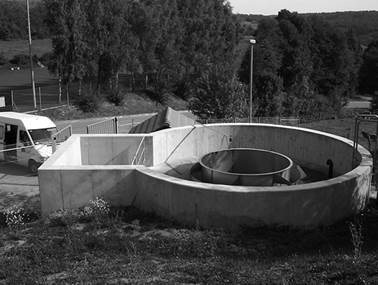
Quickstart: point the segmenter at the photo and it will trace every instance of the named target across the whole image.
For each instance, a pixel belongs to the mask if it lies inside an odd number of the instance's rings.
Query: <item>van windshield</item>
[[[40,129],[28,130],[32,139],[36,145],[37,144],[41,143],[45,144],[50,142],[52,134],[56,131],[56,128],[52,128],[48,129]]]

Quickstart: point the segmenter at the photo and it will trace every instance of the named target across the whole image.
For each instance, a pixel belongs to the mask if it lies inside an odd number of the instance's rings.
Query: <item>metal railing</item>
[[[52,135],[51,139],[52,141],[52,151],[53,153],[56,151],[57,147],[57,145],[67,140],[72,134],[72,127],[73,126],[69,125],[56,133]]]
[[[299,126],[301,122],[300,118],[296,117],[254,117],[253,119],[253,123],[260,123],[271,124],[284,125],[295,126]],[[217,119],[213,119],[209,118],[211,119],[199,119],[198,122],[202,124],[221,123],[248,123],[249,119],[247,118],[229,118]]]
[[[0,95],[4,96],[8,96],[10,94],[11,101],[10,105],[14,111],[23,112],[34,112],[43,110],[47,110],[53,108],[58,108],[69,105],[69,99],[70,93],[65,85],[63,86],[56,84],[56,81],[49,81],[49,82],[37,84],[36,89],[36,98],[37,108],[34,108],[34,104],[33,100],[32,91],[30,88],[19,88],[15,87],[3,88],[0,91]]]
[[[143,122],[133,118],[112,117],[114,118],[107,119],[87,126],[87,134],[108,134],[127,133],[136,125]]]
[[[118,120],[118,129],[119,133],[126,133],[136,125],[142,122],[135,119],[123,118],[119,117]]]
[[[145,158],[145,137],[143,137],[137,149],[133,159],[131,165],[140,165],[144,164]]]
[[[91,124],[87,126],[87,134],[115,134],[119,133],[118,126],[118,118],[116,117],[108,119],[102,121]]]

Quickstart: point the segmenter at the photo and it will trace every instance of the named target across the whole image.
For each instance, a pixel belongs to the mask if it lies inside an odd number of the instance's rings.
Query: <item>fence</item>
[[[118,117],[118,121],[117,119],[118,125],[118,129],[119,133],[128,133],[130,129],[142,122],[143,120],[141,121],[136,119],[132,119],[126,118]]]
[[[51,80],[43,83],[37,83],[35,88],[36,94],[36,109],[34,106],[34,101],[32,89],[31,87],[27,86],[0,87],[0,96],[10,96],[11,98],[13,110],[20,112],[33,112],[39,110],[43,110],[61,107],[66,105],[70,105],[71,98],[76,98],[79,91],[79,83],[72,83],[68,86],[63,84],[59,84],[59,80]]]
[[[35,89],[36,93],[36,108],[34,108],[34,101],[32,89],[30,88],[4,89],[0,91],[0,94],[10,94],[12,103],[12,110],[20,112],[28,112],[58,107],[69,104],[69,99],[70,93],[68,89],[64,86],[60,86],[58,83],[53,85],[37,85]]]
[[[154,73],[142,74],[133,73],[135,74],[120,74],[119,77],[119,84],[121,84],[130,91],[138,91],[147,89],[153,85],[156,81],[156,74]]]
[[[115,134],[119,133],[118,126],[118,118],[116,117],[109,119],[99,122],[94,123],[87,126],[87,134]]]
[[[281,125],[298,126],[300,125],[301,121],[301,119],[296,117],[254,117],[252,120],[253,123],[275,124]],[[249,122],[249,118],[233,118],[213,119],[209,118],[211,119],[199,119],[198,122],[202,124],[221,123],[247,123]]]
[[[135,119],[124,118],[120,117],[114,117],[87,126],[87,134],[109,134],[124,133],[128,133],[131,128],[138,124],[143,122]],[[279,124],[282,125],[297,126],[301,123],[299,118],[287,117],[256,117],[252,122],[259,123]],[[247,123],[249,118],[237,118],[231,119],[210,119],[202,120],[200,119],[196,121],[201,124],[220,123]]]
[[[56,133],[52,135],[51,139],[52,141],[52,149],[53,153],[56,151],[57,147],[57,145],[67,140],[72,134],[72,127],[73,126],[69,125]]]
[[[112,117],[114,118],[107,119],[87,126],[87,134],[105,134],[124,133],[128,133],[131,128],[138,124],[142,122],[142,121],[135,119],[126,118],[120,117]]]

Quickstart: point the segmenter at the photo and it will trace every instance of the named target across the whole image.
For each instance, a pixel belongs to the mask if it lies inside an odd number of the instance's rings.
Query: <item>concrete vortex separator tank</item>
[[[210,153],[201,158],[200,162],[202,175],[202,182],[217,184],[249,186],[272,186],[275,182],[281,184],[285,181],[290,185],[290,169],[293,165],[292,159],[276,152],[258,149],[242,148],[237,148],[233,149],[223,150]]]
[[[147,212],[151,212],[187,225],[198,225],[203,228],[218,227],[234,229],[240,226],[285,225],[300,227],[311,227],[331,224],[356,213],[365,207],[369,194],[371,178],[372,162],[371,154],[360,145],[355,158],[352,162],[353,142],[348,139],[319,131],[294,127],[260,124],[213,124],[167,129],[150,134],[130,135],[74,135],[57,150],[39,169],[40,196],[43,216],[57,210],[82,207],[97,196],[102,196],[112,204],[122,206],[134,206]],[[247,148],[264,149],[282,154],[290,158],[294,164],[324,174],[323,178],[304,184],[273,186],[242,186],[215,184],[194,181],[190,180],[190,169],[206,154],[230,148]],[[328,160],[333,162],[333,176],[329,178],[329,169]],[[133,165],[133,161],[138,161],[139,165]]]

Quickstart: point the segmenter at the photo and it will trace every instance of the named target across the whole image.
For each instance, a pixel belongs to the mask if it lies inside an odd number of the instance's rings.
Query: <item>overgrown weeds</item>
[[[6,240],[0,247],[0,282],[19,284],[48,283],[140,283],[210,283],[223,284],[232,283],[243,284],[310,283],[317,284],[336,283],[341,284],[378,283],[377,269],[378,263],[377,255],[378,241],[373,234],[378,234],[377,213],[372,211],[360,224],[353,220],[353,227],[348,220],[329,227],[303,230],[286,228],[270,228],[264,227],[234,232],[215,230],[197,230],[185,227],[133,208],[111,208],[103,198],[96,198],[83,208],[74,211],[62,210],[50,216],[48,220],[34,223],[31,227],[27,222],[19,232],[19,238],[25,242]],[[10,228],[3,228],[0,233],[7,233]],[[373,235],[366,236],[366,230]],[[364,250],[361,249],[363,239]]]
[[[362,253],[363,239],[363,214],[359,214],[361,215],[356,215],[353,219],[349,224],[349,228],[351,236],[351,240],[353,245],[353,258],[354,262],[359,263],[361,260]]]

